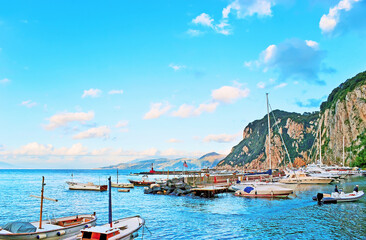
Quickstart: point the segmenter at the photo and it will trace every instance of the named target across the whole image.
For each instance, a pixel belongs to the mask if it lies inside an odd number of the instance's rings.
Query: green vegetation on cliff
[[[365,149],[366,143],[366,133],[364,132],[358,136],[356,140],[352,142],[352,144],[347,150],[347,151],[351,151],[352,155],[353,157],[354,155],[354,159],[350,164],[350,166],[354,167],[358,167],[365,168],[366,166],[366,147]]]
[[[313,130],[316,123],[320,112],[299,114],[297,113],[291,113],[279,110],[275,110],[270,114],[272,133],[273,131],[272,141],[275,136],[279,136],[279,132],[278,129],[281,129],[283,138],[292,161],[297,157],[302,157],[301,152],[308,151],[311,147],[314,141],[315,135],[315,129],[310,132],[303,131],[302,136],[297,139],[291,138],[286,127],[288,119],[291,119],[297,126],[301,125],[305,130],[309,128]],[[220,166],[225,165],[236,166],[242,166],[251,162],[256,159],[257,159],[263,162],[266,158],[265,153],[265,143],[268,130],[267,115],[262,118],[262,119],[254,121],[248,124],[244,131],[246,136],[239,144],[233,147],[230,154],[217,165]],[[274,113],[276,120],[272,118]],[[283,156],[283,160],[285,160],[285,156]]]
[[[334,89],[328,97],[327,101],[323,102],[320,107],[321,112],[323,112],[327,109],[333,108],[338,100],[343,101],[348,93],[352,91],[357,87],[366,84],[366,71],[364,71],[349,79],[343,83],[338,86],[338,87]]]

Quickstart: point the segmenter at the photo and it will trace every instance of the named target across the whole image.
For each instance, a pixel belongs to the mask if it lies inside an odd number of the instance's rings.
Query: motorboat
[[[328,184],[332,182],[333,180],[332,178],[328,178],[318,177],[308,176],[306,173],[297,171],[298,172],[293,172],[288,175],[288,176],[284,178],[279,180],[280,183],[293,184]]]
[[[149,180],[147,175],[144,175],[141,180],[133,180],[129,179],[129,182],[135,185],[136,186],[151,186],[149,185],[154,184],[157,182],[155,181],[151,181]]]
[[[137,233],[140,228],[144,226],[145,220],[139,216],[128,217],[113,221],[112,218],[112,210],[111,183],[111,179],[109,176],[109,223],[99,226],[95,226],[86,228],[80,231],[81,233],[73,237],[68,238],[65,240],[128,240],[136,238],[138,235]]]
[[[357,191],[359,192],[353,191],[352,193],[336,192],[332,192],[331,194],[319,193],[318,192],[317,196],[313,196],[313,200],[323,203],[331,203],[344,202],[348,202],[357,201],[358,200],[364,196],[364,192],[362,191]]]
[[[116,183],[112,182],[111,185],[111,187],[118,188],[134,188],[134,184],[132,183],[119,183],[118,180],[119,175],[118,174],[118,168],[117,171],[117,181]]]
[[[96,225],[97,218],[95,214],[84,214],[65,217],[56,218],[47,220],[42,220],[43,204],[44,199],[53,201],[57,202],[57,200],[49,198],[43,196],[44,188],[44,177],[42,177],[42,187],[41,196],[35,196],[31,195],[31,197],[41,198],[41,204],[39,221],[31,222],[22,222],[18,221],[12,222],[0,227],[0,239],[5,240],[16,240],[39,239],[44,239],[55,240],[64,239],[79,233],[83,229]]]
[[[69,188],[69,190],[79,190],[96,191],[106,191],[108,190],[108,186],[106,185],[95,185],[95,184],[91,182],[85,183],[67,182],[66,183],[68,184]]]
[[[293,189],[286,188],[276,185],[255,185],[251,186],[248,186],[241,190],[236,191],[235,194],[237,196],[249,197],[258,198],[285,198],[289,195],[293,193]]]

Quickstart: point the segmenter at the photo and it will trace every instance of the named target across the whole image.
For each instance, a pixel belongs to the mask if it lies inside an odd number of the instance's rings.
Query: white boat
[[[111,192],[112,194],[111,187],[111,177],[109,177],[109,223],[101,226],[95,226],[83,229],[80,234],[73,237],[67,238],[67,240],[122,240],[120,239],[127,240],[134,239],[137,235],[137,231],[142,227],[143,227],[145,223],[144,219],[139,216],[135,216],[121,219],[114,221],[112,219],[112,201]]]
[[[96,226],[88,228],[83,229],[79,235],[75,237],[67,238],[67,240],[102,240],[100,239],[109,240],[128,240],[133,239],[137,237],[137,232],[145,223],[144,219],[139,216],[133,216],[135,217],[130,217],[117,220],[112,222],[112,228],[109,223],[101,226]]]
[[[318,194],[318,195],[313,197],[313,200],[317,200],[324,203],[330,203],[345,202],[349,202],[356,201],[363,197],[364,196],[364,192],[363,191],[359,191],[357,192],[353,191],[352,193],[346,193],[342,192],[338,193],[339,192],[333,192],[330,194]]]
[[[241,190],[236,191],[235,194],[237,196],[249,197],[260,198],[284,198],[288,197],[288,195],[293,193],[293,189],[286,188],[276,185],[266,184],[268,185],[258,185],[248,186]]]
[[[112,182],[111,185],[111,187],[118,188],[134,188],[134,184],[132,183],[118,183],[118,168],[117,170],[117,182],[115,183]]]
[[[279,180],[280,183],[293,184],[328,184],[334,180],[330,178],[314,177],[306,175],[304,172],[301,172],[297,171],[299,172],[294,172],[290,173],[287,177]]]
[[[66,182],[68,184],[69,188],[69,190],[79,190],[96,191],[106,191],[108,190],[108,186],[106,185],[95,185],[95,184],[90,182],[86,183],[67,182]]]
[[[42,177],[42,187],[41,196],[39,197],[31,195],[32,197],[41,198],[41,202],[40,217],[39,221],[31,222],[12,222],[7,224],[0,228],[0,239],[5,240],[17,240],[38,239],[57,240],[66,238],[74,235],[79,233],[83,229],[91,226],[95,226],[97,218],[95,214],[85,214],[67,217],[63,217],[47,220],[42,220],[43,204],[44,199],[55,201],[58,201],[55,199],[47,198],[43,196],[44,188],[44,177]]]

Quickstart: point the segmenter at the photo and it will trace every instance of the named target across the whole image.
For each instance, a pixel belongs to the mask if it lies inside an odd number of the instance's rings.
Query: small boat
[[[106,185],[95,185],[95,184],[90,182],[88,183],[83,183],[69,182],[65,182],[68,184],[69,188],[69,190],[80,190],[97,191],[106,191],[108,190],[108,186]]]
[[[118,189],[118,192],[130,192],[130,189]]]
[[[40,217],[39,221],[31,222],[11,222],[0,228],[0,239],[5,240],[16,240],[39,239],[45,239],[54,240],[63,239],[67,237],[72,236],[79,233],[83,229],[91,226],[95,226],[97,219],[94,212],[94,214],[85,214],[73,216],[56,218],[48,220],[42,220],[43,204],[44,199],[53,201],[57,202],[56,199],[47,198],[43,196],[44,188],[44,177],[42,177],[42,187],[41,196],[35,196],[31,195],[31,197],[41,198],[41,204]]]
[[[149,181],[148,176],[146,175],[144,175],[141,180],[137,181],[139,180],[133,180],[129,179],[129,182],[135,185],[136,186],[151,186],[149,185],[157,183],[154,181]]]
[[[312,197],[313,200],[316,201],[323,203],[330,203],[345,202],[349,202],[356,201],[358,200],[364,196],[364,192],[363,191],[359,191],[357,192],[353,191],[352,193],[348,193],[340,192],[341,193],[335,192],[330,193],[332,194],[318,193],[317,196]]]
[[[281,187],[276,185],[255,185],[251,186],[248,186],[243,189],[245,190],[239,190],[235,192],[236,197],[237,196],[250,197],[259,198],[285,198],[289,195],[293,193],[293,190],[288,188]]]
[[[334,180],[331,178],[314,177],[306,175],[304,172],[292,172],[285,178],[279,180],[280,183],[293,184],[328,184],[332,182]]]
[[[111,179],[109,176],[109,223],[101,226],[95,226],[86,228],[81,230],[81,234],[74,236],[65,240],[122,240],[128,240],[136,238],[138,236],[137,232],[140,228],[144,226],[145,220],[139,216],[129,217],[113,221],[112,218],[112,208],[111,185]]]
[[[128,175],[133,176],[139,176],[139,174],[137,173],[131,173]]]
[[[117,170],[117,183],[113,183],[112,181],[111,186],[111,187],[118,188],[134,188],[134,184],[132,183],[118,183],[118,168]]]

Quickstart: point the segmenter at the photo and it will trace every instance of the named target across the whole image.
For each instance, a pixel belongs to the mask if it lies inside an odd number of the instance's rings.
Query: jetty
[[[212,185],[214,186],[204,186],[190,189],[195,196],[198,196],[208,198],[214,197],[217,194],[228,192],[228,187],[226,186],[218,186]]]

